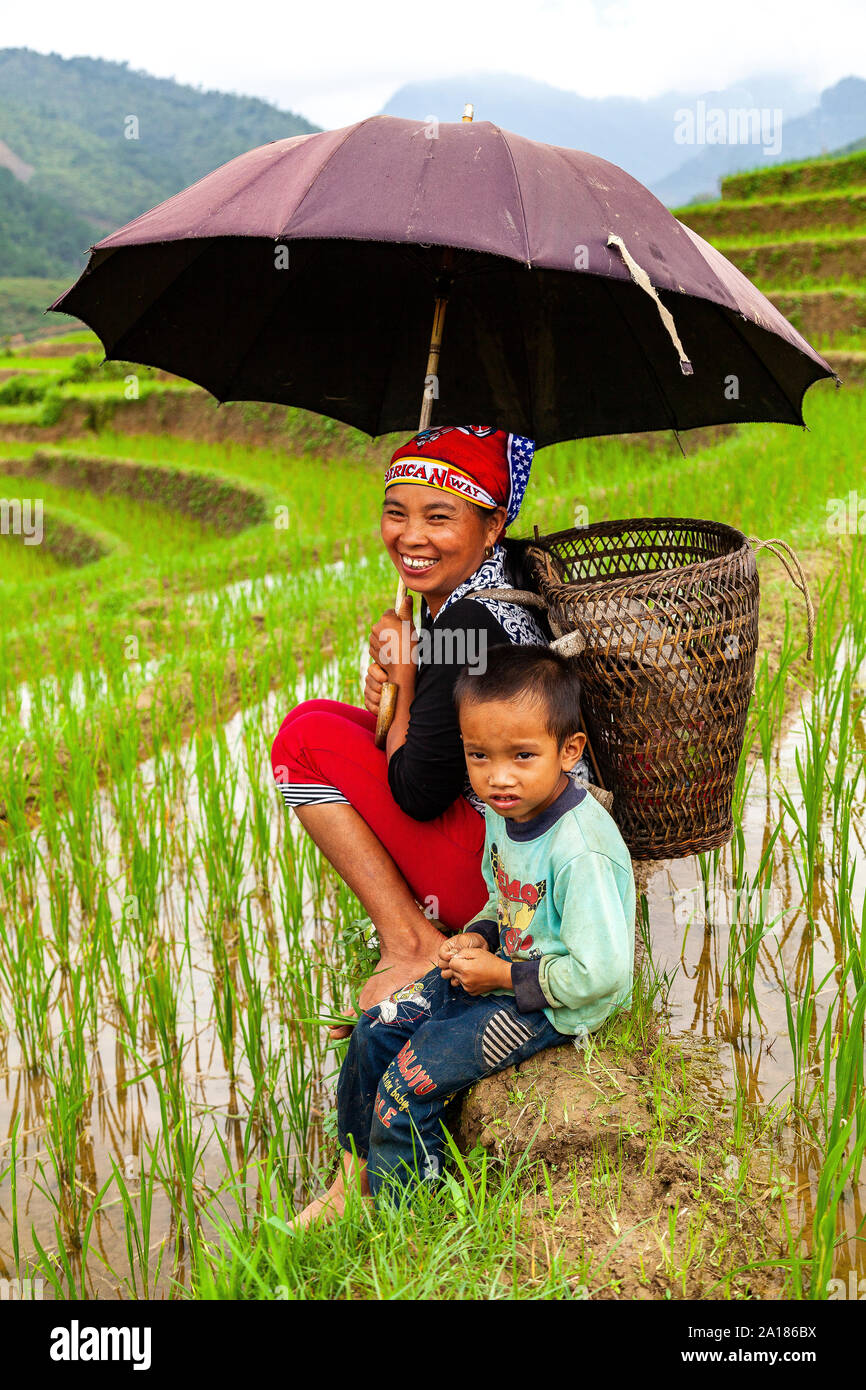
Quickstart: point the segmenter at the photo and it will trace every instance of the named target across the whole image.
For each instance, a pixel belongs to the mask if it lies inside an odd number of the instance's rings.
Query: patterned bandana
[[[405,482],[440,488],[488,509],[504,506],[507,510],[506,526],[518,515],[528,482],[534,451],[534,442],[528,438],[486,426],[473,425],[460,427],[442,427],[423,431],[395,452],[385,476],[385,487]]]

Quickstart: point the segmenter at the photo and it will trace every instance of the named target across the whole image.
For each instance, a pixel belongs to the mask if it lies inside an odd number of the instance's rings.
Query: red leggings
[[[429,821],[417,821],[398,808],[388,784],[386,753],[374,746],[375,717],[365,710],[333,700],[313,699],[300,704],[285,718],[273,743],[271,757],[276,783],[311,787],[310,804],[328,800],[327,788],[335,788],[360,813],[397,865],[416,899],[453,932],[458,930],[483,907],[488,895],[481,869],[485,827],[484,818],[461,796],[442,814]]]

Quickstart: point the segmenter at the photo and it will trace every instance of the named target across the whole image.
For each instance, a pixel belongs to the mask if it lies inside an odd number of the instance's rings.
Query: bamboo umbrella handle
[[[419,427],[419,432],[427,428],[430,423],[435,395],[433,383],[437,377],[447,299],[447,292],[436,297]],[[397,685],[387,681],[382,688],[375,734],[375,746],[380,749],[385,747],[388,731],[393,721],[397,699]],[[398,612],[406,596],[407,591],[404,582],[400,578],[394,607]],[[450,247],[443,250],[442,261],[442,272],[449,271],[453,254]]]
[[[385,747],[388,732],[393,721],[396,709],[398,687],[396,683],[388,681],[382,686],[375,733],[375,746],[380,749]],[[395,609],[398,613],[406,597],[407,592],[404,581],[399,579],[395,601]]]

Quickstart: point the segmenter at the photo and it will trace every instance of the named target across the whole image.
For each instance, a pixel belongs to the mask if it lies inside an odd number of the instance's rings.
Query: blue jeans
[[[529,1058],[542,1049],[573,1041],[553,1027],[543,1010],[521,1015],[511,994],[473,996],[442,978],[438,967],[366,1012],[354,1029],[338,1081],[337,1098],[339,1144],[347,1151],[353,1146],[367,1161],[368,1178],[374,1198],[389,1177],[406,1187],[417,1178],[434,1179],[440,1174],[445,1147],[441,1122],[447,1101],[457,1092],[485,1076]]]

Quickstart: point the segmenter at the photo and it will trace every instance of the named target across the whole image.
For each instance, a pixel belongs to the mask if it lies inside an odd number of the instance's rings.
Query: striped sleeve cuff
[[[531,960],[512,962],[511,967],[512,986],[518,1011],[524,1013],[536,1012],[548,1006],[548,1001],[541,989],[539,981],[540,958]]]
[[[339,803],[350,804],[347,798],[335,787],[325,784],[299,783],[294,784],[277,782],[275,785],[281,794],[287,807],[322,804]]]

